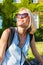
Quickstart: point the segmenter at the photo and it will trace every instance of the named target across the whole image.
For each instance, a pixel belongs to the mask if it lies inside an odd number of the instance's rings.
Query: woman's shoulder
[[[4,36],[5,34],[5,36],[9,34],[11,31],[12,30],[17,29],[17,27],[10,27],[6,29],[2,32],[1,39],[3,35]]]
[[[7,38],[10,32],[10,31],[9,27],[8,29],[5,29],[2,34],[1,37],[1,39]]]

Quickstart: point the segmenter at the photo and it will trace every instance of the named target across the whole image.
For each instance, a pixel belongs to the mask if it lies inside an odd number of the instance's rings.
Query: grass
[[[42,57],[43,55],[43,42],[37,42],[35,43],[37,50]],[[35,58],[33,54],[32,55],[31,47],[28,52],[27,59],[30,60],[34,59]]]

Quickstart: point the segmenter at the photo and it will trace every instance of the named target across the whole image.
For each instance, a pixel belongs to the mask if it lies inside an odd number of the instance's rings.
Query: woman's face
[[[23,10],[19,12],[16,17],[17,18],[17,22],[16,25],[17,23],[18,32],[21,34],[23,34],[24,31],[25,33],[29,25],[30,20],[30,16],[28,14],[26,10]]]
[[[30,16],[28,14],[26,10],[23,10],[19,12],[16,17],[17,19],[17,27],[25,28],[26,29],[29,25],[30,20]]]

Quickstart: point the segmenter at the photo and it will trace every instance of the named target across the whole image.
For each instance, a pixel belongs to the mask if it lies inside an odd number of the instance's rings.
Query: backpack
[[[15,32],[16,31],[17,33],[17,27],[10,27],[10,29],[9,27],[10,31],[7,42],[7,46],[6,51],[8,49],[12,42]],[[31,65],[30,64],[27,60],[23,52],[22,51],[23,56],[24,56],[27,63],[27,65]],[[30,44],[31,42],[33,36],[34,35],[30,34]]]

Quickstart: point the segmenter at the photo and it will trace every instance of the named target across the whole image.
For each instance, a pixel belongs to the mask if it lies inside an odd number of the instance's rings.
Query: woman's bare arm
[[[9,34],[10,30],[8,29],[6,29],[2,34],[1,38],[0,39],[0,61],[1,63],[4,57],[6,48],[7,42],[7,41]]]
[[[33,35],[33,37],[30,45],[31,47],[32,52],[34,55],[38,60],[38,61],[42,63],[42,65],[43,65],[43,61],[41,57],[36,49],[35,43],[35,39]]]

